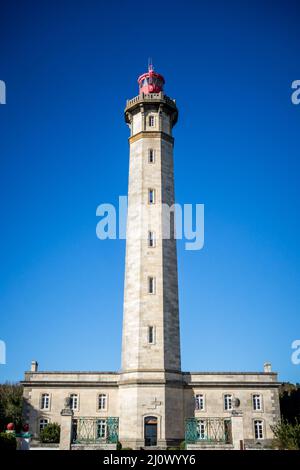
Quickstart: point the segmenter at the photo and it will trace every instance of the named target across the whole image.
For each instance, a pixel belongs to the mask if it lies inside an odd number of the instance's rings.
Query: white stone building
[[[120,441],[123,447],[138,448],[148,446],[164,448],[186,441],[188,447],[211,448],[224,448],[261,447],[270,445],[273,436],[271,427],[280,418],[277,374],[272,372],[270,364],[266,363],[263,372],[227,372],[219,373],[181,372],[176,241],[174,235],[174,214],[163,209],[174,205],[173,145],[172,127],[176,124],[178,113],[175,101],[166,96],[163,91],[164,79],[150,67],[148,72],[139,78],[139,95],[126,102],[125,119],[130,129],[130,157],[123,328],[122,365],[120,372],[52,372],[38,371],[37,362],[33,362],[23,381],[25,403],[24,412],[32,433],[37,437],[41,429],[50,422],[62,423],[61,448],[84,446],[104,447]]]

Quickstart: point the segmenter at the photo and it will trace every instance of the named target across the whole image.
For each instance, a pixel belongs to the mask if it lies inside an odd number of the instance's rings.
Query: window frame
[[[50,409],[50,394],[46,392],[44,393],[42,393],[40,397],[40,409],[44,411],[49,411]],[[47,406],[44,406],[44,398],[47,397]]]
[[[100,393],[99,395],[98,393],[98,401],[97,403],[98,407],[98,411],[106,411],[108,407],[108,395],[104,393]],[[100,406],[101,400],[102,399],[104,399],[104,406]]]
[[[96,439],[101,440],[105,440],[107,436],[107,420],[104,418],[99,418],[101,419],[97,419],[96,424]],[[98,434],[99,426],[100,428],[100,423],[104,423],[104,434],[103,436],[99,436]]]
[[[41,417],[40,416],[38,424],[39,426],[39,435],[41,432],[50,422],[49,418]],[[42,421],[44,422],[42,426]]]
[[[155,232],[151,230],[148,230],[148,248],[155,248],[156,244]]]
[[[253,420],[254,434],[254,439],[257,440],[261,440],[265,439],[265,431],[264,420],[260,418],[259,419],[255,419]],[[261,427],[259,429],[259,434],[261,431],[261,436],[256,436],[257,424],[258,423],[260,423]]]
[[[71,401],[70,402],[70,409],[73,411],[79,411],[79,394],[75,393],[71,393],[69,396]],[[74,407],[74,405],[73,401],[76,396],[76,407]]]
[[[155,295],[156,291],[156,278],[153,276],[148,276],[148,294],[151,295]]]
[[[154,164],[155,162],[155,150],[153,148],[149,148],[148,151],[148,163],[150,164]]]
[[[233,395],[230,393],[225,393],[223,396],[223,401],[224,411],[232,411],[233,409]],[[230,406],[228,406],[227,401],[227,399],[228,401],[230,396]]]
[[[148,117],[148,126],[151,127],[155,127],[155,116],[153,114],[149,114]]]
[[[197,425],[198,423],[197,430],[199,436],[199,440],[205,440],[206,438],[206,425],[205,420],[201,419],[202,420],[198,420]]]
[[[252,407],[253,411],[258,412],[262,412],[263,410],[263,401],[262,394],[258,393],[253,393],[252,396]],[[256,407],[257,405],[256,397],[259,397],[259,408]]]
[[[205,411],[205,395],[202,393],[197,393],[194,395],[195,411]],[[202,407],[201,405],[202,402]]]
[[[151,205],[155,204],[156,198],[155,189],[153,188],[148,188],[148,204]]]
[[[156,335],[155,328],[153,325],[148,325],[147,332],[147,336],[148,344],[152,345],[155,344],[156,339]]]

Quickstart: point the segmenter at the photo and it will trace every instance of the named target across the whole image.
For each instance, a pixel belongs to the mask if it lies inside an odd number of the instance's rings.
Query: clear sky
[[[119,195],[126,195],[128,179],[128,131],[123,115],[125,100],[138,94],[136,78],[147,69],[148,56],[153,58],[155,69],[166,77],[166,94],[176,99],[180,114],[174,133],[176,198],[179,203],[205,203],[205,245],[202,251],[185,251],[183,242],[178,242],[178,252],[182,363],[183,370],[202,371],[262,371],[264,361],[270,361],[282,380],[300,382],[300,367],[291,363],[291,342],[300,338],[299,234],[299,141],[300,107],[291,103],[291,82],[300,78],[299,39],[299,1],[225,1],[198,0],[149,2],[119,1],[12,1],[1,3],[0,56],[0,77],[7,85],[7,105],[0,105],[0,150],[1,234],[0,257],[0,338],[7,344],[7,365],[0,365],[0,380],[20,380],[34,358],[38,360],[41,370],[118,370],[120,366],[125,240],[100,241],[96,236],[96,207],[103,202],[117,204]]]

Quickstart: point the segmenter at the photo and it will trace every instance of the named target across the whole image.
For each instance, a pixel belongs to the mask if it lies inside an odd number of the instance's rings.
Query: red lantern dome
[[[164,77],[161,75],[155,72],[152,63],[149,63],[148,70],[148,72],[141,75],[138,79],[139,89],[139,93],[158,93],[162,91],[163,91],[163,86],[165,82]]]

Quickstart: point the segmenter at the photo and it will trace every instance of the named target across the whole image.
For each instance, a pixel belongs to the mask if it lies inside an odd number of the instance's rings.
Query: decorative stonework
[[[142,131],[130,137],[129,138],[129,143],[131,144],[141,139],[145,138],[162,139],[173,144],[175,139],[171,136],[163,132],[151,131],[144,132]]]

